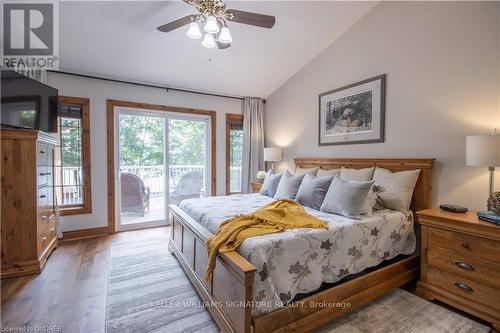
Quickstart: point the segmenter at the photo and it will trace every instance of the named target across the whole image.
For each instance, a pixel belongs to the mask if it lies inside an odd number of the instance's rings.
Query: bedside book
[[[481,212],[477,212],[478,217],[483,220],[499,225],[500,225],[500,215],[490,211],[485,211]]]

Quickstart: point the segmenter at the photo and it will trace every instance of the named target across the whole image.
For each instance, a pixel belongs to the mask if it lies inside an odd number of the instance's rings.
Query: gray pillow
[[[331,183],[324,200],[321,206],[320,210],[324,212],[337,214],[345,216],[353,216],[362,214],[363,205],[367,196],[372,189],[374,181],[361,182],[344,180],[339,177],[335,177]]]
[[[334,176],[314,176],[310,174],[306,174],[304,177],[296,195],[296,200],[303,205],[314,209],[319,210],[327,192],[331,182]]]
[[[293,175],[288,171],[286,171],[281,178],[278,187],[274,196],[275,199],[294,199],[302,181],[305,175],[306,174],[297,175]]]
[[[279,183],[281,179],[283,174],[281,173],[276,174],[273,170],[269,170],[267,173],[261,189],[259,193],[267,196],[274,197],[275,194]]]

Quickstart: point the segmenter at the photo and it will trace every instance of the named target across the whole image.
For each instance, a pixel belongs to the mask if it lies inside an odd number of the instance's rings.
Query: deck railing
[[[164,181],[165,183],[164,166],[120,166],[120,173],[131,173],[136,175],[142,179],[146,187],[150,189],[151,194],[160,194],[164,192]],[[81,202],[82,189],[81,184],[82,175],[81,174],[81,168],[75,167],[63,167],[63,181],[64,187],[63,200],[64,204],[72,204]],[[168,167],[169,177],[169,191],[172,192],[175,188],[183,175],[191,171],[198,171],[204,175],[205,167],[202,165],[171,165]],[[235,192],[239,192],[241,187],[241,167],[230,167],[231,191]]]

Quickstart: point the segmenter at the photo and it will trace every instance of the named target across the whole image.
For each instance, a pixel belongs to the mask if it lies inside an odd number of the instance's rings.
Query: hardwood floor
[[[59,247],[53,252],[43,273],[36,275],[1,280],[1,331],[28,331],[69,332],[73,333],[80,332],[90,333],[106,331],[106,311],[111,263],[111,247],[114,252],[118,250],[120,255],[126,255],[127,251],[146,243],[151,245],[150,253],[154,254],[158,251],[166,251],[166,244],[169,233],[169,227],[163,227],[118,233],[108,237],[84,239],[59,243]],[[188,326],[196,327],[198,320],[206,326],[206,321],[203,315],[198,315],[195,321],[187,309],[181,314],[174,314],[179,320],[169,326],[163,326],[167,332],[182,332]],[[190,285],[185,287],[179,286],[179,293],[186,292],[189,288],[193,293],[192,297],[197,297]],[[330,327],[319,332],[342,332],[344,329],[336,330]],[[131,275],[138,268],[127,263],[128,270]],[[153,326],[150,318],[140,325]],[[361,314],[354,313],[349,316],[363,316],[365,310],[361,309]],[[146,294],[145,285],[140,285],[141,293]],[[165,299],[165,295],[158,294],[158,299]],[[115,265],[122,265],[121,261],[115,261]],[[120,293],[116,293],[115,297],[120,297]],[[448,309],[454,312],[459,312],[455,309]],[[364,326],[361,321],[358,328]],[[117,328],[121,322],[118,318]],[[346,321],[355,320],[349,317]],[[115,279],[123,279],[118,275]],[[163,289],[158,284],[157,289]],[[189,326],[184,320],[189,320]],[[126,328],[124,331],[133,331]],[[209,312],[203,311],[207,316]],[[151,270],[148,274],[154,274]],[[118,291],[122,287],[118,285]],[[124,249],[123,254],[120,249]]]
[[[154,237],[168,238],[169,228],[153,228],[139,231],[117,233],[112,236],[78,240],[60,243],[59,247],[53,252],[42,274],[1,280],[1,322],[2,328],[46,326],[55,326],[54,331],[71,332],[105,332],[106,303],[111,243],[115,241],[124,241],[139,242],[143,239]]]

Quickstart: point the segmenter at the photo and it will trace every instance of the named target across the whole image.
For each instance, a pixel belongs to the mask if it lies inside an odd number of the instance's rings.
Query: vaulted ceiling
[[[158,31],[155,27],[195,12],[193,7],[179,1],[114,1],[110,2],[92,1],[63,1],[59,7],[60,69],[76,72],[151,83],[238,95],[266,97],[270,94],[375,6],[378,2],[294,1],[289,2],[281,1],[228,1],[226,7],[276,16],[276,24],[271,30],[233,23],[229,24],[233,38],[232,46],[225,50],[207,49],[200,45],[200,41],[186,37],[187,26],[166,34]]]

